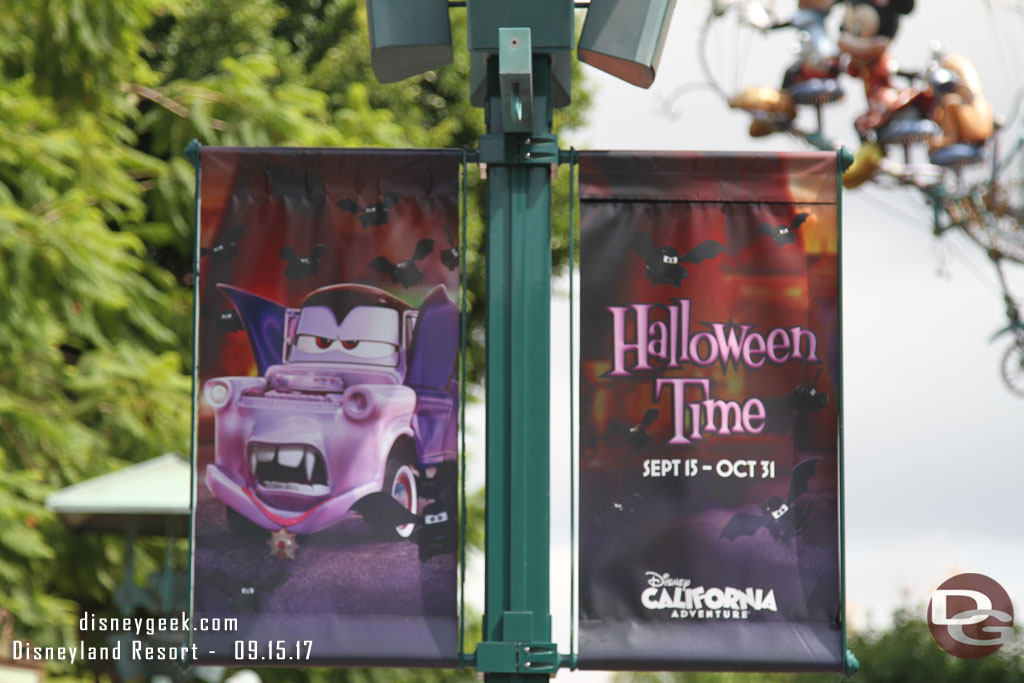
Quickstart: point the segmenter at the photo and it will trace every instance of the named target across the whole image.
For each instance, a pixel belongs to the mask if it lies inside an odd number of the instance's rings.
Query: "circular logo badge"
[[[999,583],[987,576],[975,573],[963,573],[948,579],[933,593],[928,606],[927,619],[932,637],[943,650],[957,657],[968,659],[980,658],[993,654],[1012,637],[1013,609],[1010,597]]]

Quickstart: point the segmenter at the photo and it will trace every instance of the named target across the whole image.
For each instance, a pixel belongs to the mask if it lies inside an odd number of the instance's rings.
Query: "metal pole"
[[[549,364],[551,253],[550,249],[551,163],[558,163],[557,144],[551,134],[550,56],[532,55],[533,99],[533,132],[507,133],[503,121],[498,58],[488,59],[486,116],[488,133],[481,141],[481,161],[488,162],[487,234],[487,431],[486,590],[483,641],[477,649],[476,666],[491,682],[545,681],[559,666],[557,647],[552,644],[549,599]],[[554,148],[552,161],[540,163]]]

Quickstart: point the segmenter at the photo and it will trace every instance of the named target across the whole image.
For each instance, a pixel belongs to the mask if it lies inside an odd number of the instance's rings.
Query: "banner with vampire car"
[[[581,234],[580,571],[580,664],[589,669],[711,670],[841,670],[845,648],[841,584],[839,480],[840,360],[838,162],[835,154],[580,153]]]
[[[439,151],[261,149],[201,148],[196,419],[193,527],[193,654],[200,664],[436,666],[453,664],[456,656],[457,431],[459,342],[458,152]]]

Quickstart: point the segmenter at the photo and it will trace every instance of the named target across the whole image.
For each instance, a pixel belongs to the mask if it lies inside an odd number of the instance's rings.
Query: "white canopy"
[[[125,533],[134,529],[137,533],[187,535],[191,493],[191,468],[189,462],[179,454],[168,453],[135,465],[76,484],[56,492],[47,497],[46,506],[57,513],[70,528]]]

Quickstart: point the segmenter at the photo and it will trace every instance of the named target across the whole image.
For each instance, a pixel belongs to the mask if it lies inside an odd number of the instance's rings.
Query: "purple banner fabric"
[[[580,566],[580,665],[587,669],[841,671],[844,653],[841,587],[839,476],[840,361],[838,164],[836,154],[649,154],[644,153],[581,153]]]
[[[457,656],[457,451],[459,310],[454,302],[458,291],[458,153],[449,151],[336,150],[204,148],[200,157],[198,388],[193,525],[193,642],[197,663],[295,666],[451,666]]]

